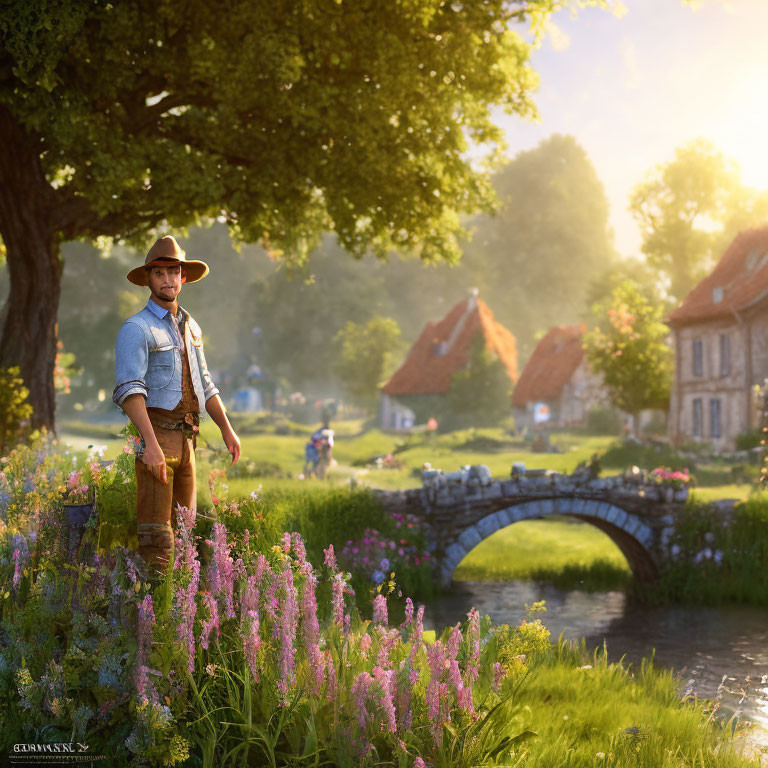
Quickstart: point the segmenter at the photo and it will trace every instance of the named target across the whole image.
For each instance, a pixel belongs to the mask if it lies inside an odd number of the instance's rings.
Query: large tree
[[[768,210],[768,195],[743,187],[738,164],[727,158],[708,140],[696,139],[676,149],[672,159],[655,167],[633,190],[630,201],[630,210],[639,224],[643,238],[642,249],[650,266],[666,279],[669,294],[677,301],[682,300],[711,267],[740,229],[764,223]]]
[[[530,94],[537,81],[529,62],[530,45],[521,33],[569,0],[529,0],[450,3],[440,0],[347,3],[340,0],[68,0],[6,0],[0,12],[0,233],[6,249],[11,287],[0,339],[0,366],[19,364],[34,408],[34,424],[53,426],[55,405],[52,380],[61,271],[60,242],[107,236],[139,245],[158,227],[172,230],[212,216],[225,219],[236,239],[263,242],[276,252],[302,255],[322,231],[331,229],[349,252],[411,250],[426,260],[458,258],[459,213],[492,208],[493,193],[485,173],[475,170],[466,157],[467,139],[503,148],[502,131],[490,121],[495,104],[520,115],[534,115]]]
[[[576,322],[581,316],[591,281],[600,275],[614,259],[613,234],[609,225],[609,207],[604,188],[587,154],[574,137],[554,134],[533,149],[521,152],[492,178],[502,207],[496,216],[478,216],[471,224],[476,233],[466,249],[464,268],[474,274],[481,295],[491,306],[497,319],[515,333],[523,360],[532,351],[537,333],[544,332],[556,324]]]

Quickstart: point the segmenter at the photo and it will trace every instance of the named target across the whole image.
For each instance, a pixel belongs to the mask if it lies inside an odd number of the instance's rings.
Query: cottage
[[[433,413],[440,410],[439,406],[450,390],[452,374],[462,369],[467,365],[470,346],[477,335],[482,334],[487,347],[502,362],[512,385],[517,379],[517,355],[515,339],[511,332],[496,322],[489,307],[473,293],[470,297],[456,304],[441,321],[428,323],[411,349],[402,365],[381,388],[380,424],[386,429],[403,429],[417,422],[424,423]]]
[[[608,399],[600,378],[591,371],[587,363],[582,344],[584,328],[578,325],[554,327],[540,340],[527,364],[513,393],[512,404],[514,410],[515,424],[518,429],[531,429],[537,422],[545,420],[548,426],[561,427],[585,426],[589,411],[594,407],[608,405]]]
[[[670,313],[666,321],[673,333],[675,353],[675,378],[671,396],[669,427],[670,438],[676,444],[692,441],[707,441],[717,450],[733,449],[739,435],[756,430],[759,426],[756,389],[768,376],[768,227],[741,232],[726,251],[713,271],[695,287],[680,306]]]

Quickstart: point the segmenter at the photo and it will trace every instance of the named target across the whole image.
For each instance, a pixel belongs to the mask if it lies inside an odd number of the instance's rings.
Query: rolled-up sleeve
[[[214,395],[219,394],[219,390],[213,382],[205,359],[202,342],[200,346],[195,347],[198,359],[199,367],[203,388],[204,398],[206,402]]]
[[[118,334],[116,346],[116,385],[113,392],[112,399],[115,404],[121,407],[126,398],[133,394],[140,394],[147,398],[146,374],[148,359],[148,346],[146,337],[141,327],[135,323],[126,320]]]

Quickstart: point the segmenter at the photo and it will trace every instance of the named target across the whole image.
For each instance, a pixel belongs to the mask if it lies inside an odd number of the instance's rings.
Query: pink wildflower
[[[371,638],[369,634],[365,633],[360,640],[360,649],[363,655],[366,656],[371,646]]]
[[[395,685],[394,682],[394,670],[385,670],[378,666],[373,667],[373,674],[374,678],[381,688],[383,695],[379,702],[385,716],[387,730],[392,733],[395,733],[397,729],[394,702]]]
[[[155,621],[152,596],[148,594],[138,606],[138,630],[137,634],[138,646],[136,660],[135,682],[137,694],[141,701],[157,700],[157,693],[148,677],[148,671],[147,663],[152,641],[152,634]]]
[[[503,680],[506,675],[506,671],[503,665],[499,662],[495,662],[493,665],[494,681],[492,686],[494,691],[498,692],[501,684]]]
[[[323,550],[324,554],[324,564],[333,572],[337,572],[337,564],[335,556],[333,544],[328,547],[328,548]]]
[[[346,585],[342,573],[336,573],[333,578],[332,585],[332,597],[333,615],[334,623],[343,629],[344,623],[344,591]]]
[[[318,696],[323,682],[323,659],[318,645],[320,636],[315,589],[317,584],[317,578],[311,573],[306,576],[303,590],[301,607],[303,635],[308,661],[311,669],[314,674],[315,692]]]
[[[213,546],[213,556],[208,574],[210,590],[218,597],[223,596],[227,618],[234,618],[235,614],[233,593],[234,589],[235,568],[230,552],[225,524],[220,523],[214,523],[213,530],[213,541],[207,542]]]
[[[209,646],[209,638],[211,631],[215,629],[217,638],[220,636],[218,605],[214,596],[207,590],[203,595],[203,601],[209,612],[209,619],[202,623],[201,642],[202,647],[207,650]]]
[[[293,573],[289,565],[278,576],[283,594],[278,632],[280,642],[279,659],[279,676],[277,684],[278,690],[283,697],[284,702],[288,689],[293,685],[295,673],[295,655],[296,651],[294,644],[296,633],[298,614],[297,592],[293,580]]]
[[[373,601],[373,623],[387,626],[388,622],[387,602],[385,596],[381,594],[377,594]]]
[[[337,674],[333,658],[330,651],[325,651],[323,655],[324,657],[324,664],[326,672],[326,697],[328,701],[335,701],[337,694]]]
[[[187,667],[190,674],[194,671],[195,644],[194,629],[194,622],[197,610],[196,596],[198,591],[200,572],[200,561],[196,559],[190,564],[192,575],[187,587],[180,587],[177,591],[175,599],[176,612],[179,618],[176,630],[178,639],[186,642],[188,657],[188,663]]]
[[[370,718],[370,714],[366,708],[366,701],[369,696],[369,692],[371,685],[374,681],[370,674],[366,672],[361,672],[356,677],[354,681],[350,692],[357,714],[358,723],[361,729],[365,729]]]
[[[259,678],[258,653],[261,643],[259,632],[260,625],[257,611],[248,611],[248,621],[244,622],[242,629],[243,644],[244,656],[254,682],[258,682]]]

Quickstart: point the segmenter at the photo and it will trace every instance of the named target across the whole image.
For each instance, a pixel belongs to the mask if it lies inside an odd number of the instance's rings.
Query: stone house
[[[380,423],[383,429],[405,429],[417,423],[425,423],[450,391],[452,374],[466,367],[471,344],[478,334],[482,335],[487,349],[502,362],[512,385],[517,381],[517,352],[515,339],[512,333],[496,321],[490,308],[474,292],[468,298],[458,303],[438,322],[428,322],[402,364],[381,388]]]
[[[563,427],[586,426],[588,411],[597,406],[609,406],[609,401],[600,377],[592,372],[588,365],[582,344],[584,327],[579,325],[555,326],[540,340],[523,371],[513,393],[512,400],[516,429],[532,429],[537,421],[537,414],[544,410],[547,414],[546,424],[551,427]]]
[[[693,440],[709,442],[715,450],[733,450],[738,436],[759,429],[756,389],[768,376],[768,227],[742,231],[727,249],[713,271],[694,288],[681,305],[669,314],[666,321],[672,330],[675,353],[675,376],[671,394],[669,428],[670,437],[675,445]]]

